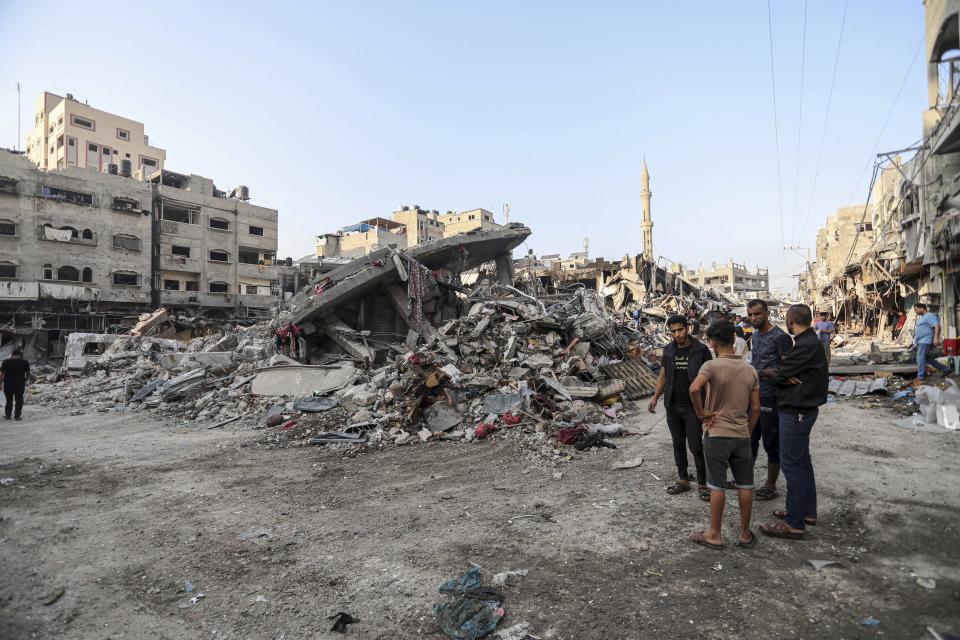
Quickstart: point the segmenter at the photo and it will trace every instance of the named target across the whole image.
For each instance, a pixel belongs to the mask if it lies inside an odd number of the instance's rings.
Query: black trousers
[[[706,485],[706,470],[704,458],[702,439],[702,426],[692,406],[671,404],[667,411],[667,422],[672,438],[675,460],[678,472],[678,478],[685,480],[691,479],[688,473],[688,461],[687,450],[688,446],[693,457],[696,470],[696,480],[698,485]]]
[[[8,419],[13,411],[14,418],[20,418],[22,413],[24,390],[24,386],[12,386],[4,384],[3,389],[5,397],[5,415]]]

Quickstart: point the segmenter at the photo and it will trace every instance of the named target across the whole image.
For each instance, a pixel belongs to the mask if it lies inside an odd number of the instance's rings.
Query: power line
[[[843,10],[840,29],[834,62],[832,78],[828,95],[828,98],[818,153],[808,206],[804,221],[800,231],[801,235],[805,234],[813,204],[822,157],[823,150],[827,129],[837,74],[839,58],[844,33],[848,4],[848,0],[845,0]]]
[[[802,33],[801,63],[798,124],[796,166],[795,175],[795,186],[793,207],[793,211],[791,221],[791,242],[795,238],[799,184],[802,131],[802,121],[805,65],[805,49],[807,22],[807,15],[808,1],[804,0],[804,13]]]
[[[784,225],[782,199],[782,176],[780,160],[780,150],[778,130],[778,122],[776,100],[776,88],[773,47],[772,16],[771,5],[770,0],[767,0],[768,18],[769,52],[770,60],[772,95],[772,102],[774,122],[774,131],[776,151],[778,186],[778,201],[780,220],[780,226],[781,246],[784,245]]]

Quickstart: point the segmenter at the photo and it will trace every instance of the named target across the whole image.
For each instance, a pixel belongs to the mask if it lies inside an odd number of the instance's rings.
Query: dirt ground
[[[527,569],[528,575],[504,588],[506,616],[499,628],[526,621],[535,637],[558,639],[932,638],[925,627],[960,634],[960,433],[913,432],[892,425],[893,415],[852,401],[827,404],[814,430],[813,453],[819,487],[821,524],[802,543],[761,538],[753,551],[733,547],[737,509],[730,501],[725,518],[727,551],[710,551],[685,541],[686,533],[706,525],[707,507],[692,492],[671,498],[663,490],[675,472],[663,415],[636,414],[628,425],[648,435],[617,440],[621,448],[580,455],[556,466],[524,439],[502,434],[474,444],[442,443],[378,449],[354,457],[317,447],[275,449],[256,444],[265,432],[206,430],[206,424],[155,423],[145,414],[103,413],[50,415],[41,407],[27,407],[23,423],[0,421],[0,475],[17,481],[0,489],[0,637],[5,638],[283,638],[339,638],[326,618],[342,610],[358,618],[346,638],[442,638],[431,612],[441,583],[479,564],[486,582],[503,570]],[[766,520],[783,499],[757,505],[755,521]],[[644,456],[639,468],[612,471],[614,461]],[[808,560],[837,560],[840,564],[816,571]],[[933,590],[918,585],[918,577],[935,579]],[[860,623],[872,615],[878,625]]]

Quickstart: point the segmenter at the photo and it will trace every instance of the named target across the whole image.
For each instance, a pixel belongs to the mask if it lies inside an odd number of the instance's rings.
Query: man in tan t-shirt
[[[703,446],[707,477],[707,485],[710,490],[711,520],[709,529],[689,535],[692,541],[716,550],[724,547],[721,531],[722,514],[725,504],[726,475],[728,467],[732,472],[735,486],[738,491],[741,525],[738,547],[753,548],[756,539],[749,527],[752,513],[753,489],[753,456],[751,446],[751,433],[760,416],[759,384],[756,370],[737,356],[734,351],[735,329],[729,321],[712,323],[705,333],[717,355],[716,359],[704,363],[690,388],[691,401],[697,415],[703,423]],[[707,393],[705,404],[701,398],[705,388]]]

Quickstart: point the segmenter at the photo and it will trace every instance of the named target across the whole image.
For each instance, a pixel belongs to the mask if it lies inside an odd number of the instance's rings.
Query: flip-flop
[[[689,484],[685,485],[681,484],[678,482],[673,485],[667,488],[667,493],[671,495],[677,495],[691,490],[691,486]]]
[[[689,534],[688,539],[693,542],[702,546],[715,550],[721,550],[725,549],[725,545],[723,543],[717,544],[712,543],[705,539],[704,535],[705,531]]]
[[[780,494],[775,490],[771,490],[766,487],[762,487],[754,492],[754,499],[758,501],[765,501],[772,500],[778,498]]]
[[[772,515],[776,518],[781,520],[785,520],[787,514],[785,510],[775,510]],[[817,525],[817,519],[808,517],[805,517],[804,520],[805,525],[813,526]]]
[[[793,540],[801,540],[805,539],[805,532],[792,531],[786,523],[782,522],[775,522],[777,523],[761,524],[759,527],[761,533],[770,537]]]
[[[711,498],[710,497],[711,492],[709,488],[698,488],[698,496],[702,501],[709,502]]]
[[[750,530],[751,537],[749,542],[745,543],[738,540],[737,545],[740,548],[747,549],[751,549],[755,547],[757,541],[754,533]]]

